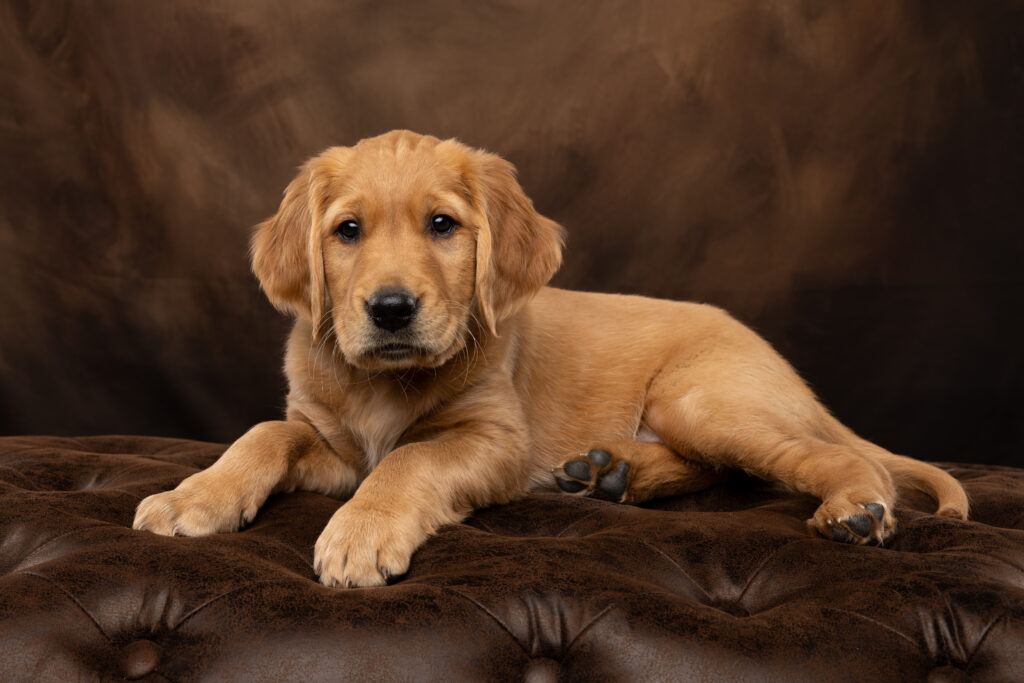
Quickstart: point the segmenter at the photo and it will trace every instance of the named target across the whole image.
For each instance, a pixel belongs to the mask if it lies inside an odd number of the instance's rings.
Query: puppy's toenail
[[[605,467],[610,462],[611,456],[607,451],[600,449],[595,449],[588,452],[587,456],[593,463],[599,467]]]
[[[563,467],[564,472],[574,478],[582,480],[589,480],[591,477],[591,471],[588,463],[583,460],[575,460],[565,464]]]
[[[556,475],[555,478],[557,484],[559,488],[568,493],[577,493],[586,488],[586,485],[580,482],[563,478]]]

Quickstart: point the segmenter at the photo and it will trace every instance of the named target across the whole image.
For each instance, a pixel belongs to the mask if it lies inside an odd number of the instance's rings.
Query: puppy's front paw
[[[171,536],[201,536],[236,531],[255,517],[259,505],[253,500],[240,500],[235,496],[225,493],[218,487],[200,487],[188,485],[187,480],[174,490],[152,495],[144,499],[137,508],[133,526],[137,530],[147,530],[157,534]]]
[[[362,505],[353,499],[341,507],[333,516],[316,542],[314,552],[314,568],[324,585],[332,587],[365,587],[385,585],[390,578],[406,573],[413,553],[428,536],[415,521],[390,512]]]

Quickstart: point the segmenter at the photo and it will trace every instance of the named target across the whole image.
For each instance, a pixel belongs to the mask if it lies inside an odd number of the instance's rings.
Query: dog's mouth
[[[427,355],[429,351],[421,346],[406,343],[396,342],[389,343],[378,345],[370,349],[366,354],[378,359],[393,362],[409,360],[418,355]]]
[[[464,346],[465,340],[453,334],[458,328],[457,321],[449,321],[449,325],[438,333],[435,329],[429,334],[420,330],[399,334],[375,334],[371,331],[345,355],[353,365],[369,370],[383,370],[392,371],[419,367],[426,368],[436,368],[445,363]]]

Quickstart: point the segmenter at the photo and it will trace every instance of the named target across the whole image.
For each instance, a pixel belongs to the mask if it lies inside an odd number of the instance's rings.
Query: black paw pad
[[[587,456],[590,461],[594,463],[597,467],[602,468],[606,466],[611,461],[611,456],[607,451],[600,449],[595,449],[588,452]]]
[[[853,543],[855,539],[846,529],[837,525],[832,527],[832,537],[834,541],[845,543]]]
[[[576,479],[586,481],[591,479],[591,472],[590,465],[584,460],[573,460],[563,465],[563,471],[568,475]]]
[[[598,481],[597,486],[599,490],[613,500],[621,500],[626,489],[629,469],[629,464],[622,460],[615,469],[601,477]]]
[[[568,479],[555,475],[556,483],[560,489],[568,493],[577,493],[585,489],[587,485],[582,482]]]
[[[886,509],[884,505],[880,503],[870,503],[863,506],[877,521],[882,522]]]
[[[845,524],[849,530],[861,537],[868,537],[872,529],[872,518],[867,514],[859,514],[845,520]]]

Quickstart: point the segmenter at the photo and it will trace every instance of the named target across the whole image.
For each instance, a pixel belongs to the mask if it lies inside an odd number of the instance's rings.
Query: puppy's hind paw
[[[826,502],[821,505],[813,518],[807,521],[812,532],[837,542],[858,545],[882,546],[889,541],[895,532],[896,522],[886,505],[880,502],[840,506],[834,503]]]
[[[629,463],[614,457],[607,451],[600,449],[593,449],[584,456],[568,460],[553,471],[556,484],[563,492],[591,497],[597,497],[618,502],[625,502],[628,489],[630,468]]]

